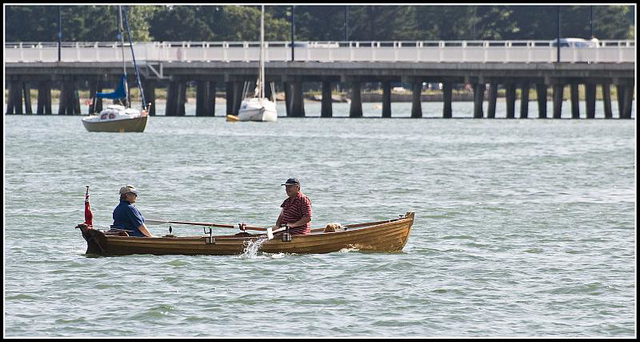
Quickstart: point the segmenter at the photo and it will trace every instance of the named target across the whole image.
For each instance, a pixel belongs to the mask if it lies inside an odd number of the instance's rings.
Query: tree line
[[[633,5],[598,5],[566,6],[544,5],[477,5],[348,5],[265,5],[265,40],[270,41],[291,41],[292,18],[296,41],[346,41],[451,40],[551,40],[557,37],[558,12],[560,16],[560,33],[562,37],[610,39],[635,39],[635,14]],[[217,5],[130,5],[125,8],[128,14],[133,41],[259,41],[260,6]],[[5,6],[5,42],[54,42],[58,40],[58,30],[61,29],[62,41],[117,41],[117,5],[18,5]]]

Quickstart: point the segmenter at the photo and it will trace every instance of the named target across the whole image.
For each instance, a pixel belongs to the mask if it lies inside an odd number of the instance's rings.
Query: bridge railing
[[[293,53],[294,61],[309,62],[373,62],[492,63],[553,63],[557,61],[557,48],[552,41],[530,40],[526,41],[369,41],[347,42],[295,42],[292,50],[290,42],[266,42],[265,61],[291,61]],[[205,62],[209,61],[240,62],[258,61],[259,57],[259,42],[133,42],[137,61],[164,62]],[[566,63],[618,63],[635,61],[635,40],[601,40],[591,43],[589,47],[562,46],[560,60]],[[122,61],[122,52],[117,42],[62,42],[60,49],[61,62],[115,62]],[[9,63],[20,62],[58,62],[58,46],[56,42],[22,42],[20,43],[5,43],[4,60]],[[125,50],[125,59],[130,60],[131,54],[128,46]]]

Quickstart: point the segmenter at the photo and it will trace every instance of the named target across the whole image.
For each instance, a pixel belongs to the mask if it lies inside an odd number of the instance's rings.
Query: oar
[[[177,224],[193,225],[200,226],[212,227],[227,228],[240,228],[236,225],[232,225],[222,224],[203,222],[176,221],[167,220],[151,219],[145,219],[145,223],[154,224],[170,224],[168,223]],[[245,229],[261,231],[267,230],[267,228],[247,225],[242,225]]]
[[[203,226],[211,227],[230,228],[237,228],[233,225],[226,225],[214,223],[200,222],[178,221],[163,220],[153,219],[145,219],[145,223],[147,222],[150,224],[167,224],[171,223],[176,224],[181,224]],[[267,228],[260,227],[244,225],[244,229],[254,230],[261,231],[266,231],[268,240],[272,240],[275,234],[286,230],[287,228],[286,226],[273,230],[272,226]]]

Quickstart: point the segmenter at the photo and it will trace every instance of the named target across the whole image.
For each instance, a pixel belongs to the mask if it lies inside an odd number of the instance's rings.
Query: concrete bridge
[[[381,82],[383,90],[382,117],[391,117],[391,83],[396,82],[411,83],[414,90],[421,90],[423,81],[443,83],[443,118],[452,118],[451,103],[453,87],[457,84],[471,84],[474,91],[474,118],[494,118],[498,85],[506,89],[507,118],[515,118],[516,87],[521,89],[520,117],[528,118],[528,98],[531,87],[537,90],[539,106],[538,118],[547,118],[546,107],[548,91],[552,89],[553,109],[552,118],[560,118],[563,91],[566,86],[571,87],[572,118],[580,118],[578,99],[578,85],[584,85],[586,98],[586,118],[595,117],[596,88],[600,85],[604,102],[605,118],[612,118],[610,85],[617,87],[619,118],[630,118],[635,84],[635,41],[601,41],[591,48],[563,47],[559,50],[561,63],[557,63],[558,49],[548,42],[525,41],[521,42],[439,42],[433,45],[426,42],[367,42],[349,42],[345,46],[328,42],[305,42],[291,50],[290,44],[270,43],[266,66],[267,80],[278,84],[285,92],[287,116],[298,117],[305,116],[301,90],[303,82],[322,82],[321,117],[332,117],[331,90],[338,82],[348,85],[351,95],[350,117],[362,117],[361,84],[365,82]],[[241,95],[245,82],[255,82],[258,67],[257,56],[258,43],[211,43],[204,43],[139,45],[135,53],[140,67],[147,101],[155,102],[155,88],[167,86],[167,115],[183,115],[187,81],[195,81],[197,85],[196,116],[213,116],[215,88],[222,83],[226,87],[227,113],[236,115],[241,102]],[[60,84],[61,98],[58,114],[80,114],[77,90],[80,86],[88,87],[92,95],[106,87],[111,89],[122,72],[122,58],[116,45],[77,44],[60,49],[61,62],[51,61],[51,49],[45,51],[42,44],[5,44],[5,73],[10,92],[7,113],[22,113],[22,101],[26,102],[24,112],[32,113],[28,91],[33,85],[38,87],[38,114],[51,114],[50,89],[55,84]],[[420,91],[413,91],[411,117],[422,117]],[[488,102],[488,110],[485,116],[482,105],[486,95]],[[132,66],[128,72],[133,85],[135,74]],[[89,110],[101,110],[99,102]],[[218,47],[221,53],[211,54]]]

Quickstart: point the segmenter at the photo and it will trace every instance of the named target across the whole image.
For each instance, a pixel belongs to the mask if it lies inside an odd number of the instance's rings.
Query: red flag
[[[93,215],[91,211],[89,200],[89,186],[86,186],[87,190],[86,189],[85,206],[85,214],[84,212],[85,218],[85,224],[89,226],[92,226],[93,222],[92,223]]]

